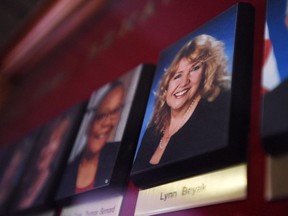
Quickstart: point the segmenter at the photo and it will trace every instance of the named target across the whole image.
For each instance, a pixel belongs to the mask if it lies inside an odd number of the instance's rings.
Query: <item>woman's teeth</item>
[[[174,95],[177,97],[181,96],[188,92],[188,89],[185,89],[185,90],[175,93]]]

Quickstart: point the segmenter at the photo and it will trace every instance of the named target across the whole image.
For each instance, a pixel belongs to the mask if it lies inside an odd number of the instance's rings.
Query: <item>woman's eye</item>
[[[175,80],[181,77],[181,74],[177,74],[172,78]]]
[[[200,69],[200,65],[195,65],[197,66],[193,66],[190,70],[190,72],[196,71]]]

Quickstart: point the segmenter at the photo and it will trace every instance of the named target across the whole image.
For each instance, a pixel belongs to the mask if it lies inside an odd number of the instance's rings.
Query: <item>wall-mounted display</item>
[[[267,8],[265,28],[264,61],[262,73],[263,100],[262,103],[262,136],[263,148],[267,154],[266,163],[265,199],[269,200],[288,198],[288,187],[286,183],[288,179],[287,165],[288,159],[288,104],[287,98],[288,96],[288,72],[287,67],[288,45],[288,0],[283,0],[275,1],[271,0],[267,0]]]
[[[141,188],[146,188],[186,177],[191,176],[235,164],[244,162],[246,157],[246,149],[249,123],[251,80],[253,36],[253,8],[248,4],[237,4],[212,20],[165,49],[160,55],[148,102],[131,175],[135,185]]]
[[[114,189],[119,192],[128,179],[135,149],[142,122],[152,80],[154,73],[154,65],[140,65],[118,79],[107,84],[101,88],[94,91],[90,98],[89,103],[78,134],[66,167],[63,178],[56,197],[57,201],[62,204],[80,199],[88,199],[98,191]]]
[[[15,212],[28,214],[29,213],[51,207],[58,183],[66,161],[69,152],[71,148],[81,120],[82,118],[83,112],[86,106],[86,102],[83,102],[74,106],[44,126],[37,140],[29,165],[21,182],[19,187],[18,187],[15,201],[11,211],[15,214]]]
[[[39,129],[30,133],[21,139],[17,142],[4,148],[1,148],[0,153],[0,186],[0,214],[7,214],[8,209],[11,205],[11,202],[14,196],[18,189],[18,184],[20,183],[21,179],[24,174],[28,164],[29,164],[29,159],[33,150],[35,146],[36,141],[41,129]]]
[[[262,133],[263,141],[263,145],[266,152],[272,155],[283,155],[288,153],[288,99],[287,101],[288,93],[288,72],[287,67],[288,45],[288,6],[286,0],[277,1],[269,0],[267,2],[267,14],[265,30],[264,64],[263,67],[262,79],[263,93]]]

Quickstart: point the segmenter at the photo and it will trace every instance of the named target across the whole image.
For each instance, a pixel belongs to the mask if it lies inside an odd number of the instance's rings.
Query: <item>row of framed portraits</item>
[[[238,3],[229,9],[176,42],[161,52],[157,66],[150,64],[142,64],[115,80],[94,91],[88,101],[79,103],[43,126],[35,130],[14,144],[0,150],[1,169],[0,174],[0,200],[1,212],[16,214],[25,214],[49,208],[66,206],[78,199],[84,200],[105,193],[123,193],[130,178],[140,190],[245,162],[249,129],[252,78],[254,11],[251,5],[244,3]]]

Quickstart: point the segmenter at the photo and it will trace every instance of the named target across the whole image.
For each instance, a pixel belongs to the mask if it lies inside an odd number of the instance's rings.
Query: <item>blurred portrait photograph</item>
[[[17,194],[17,198],[14,204],[15,211],[29,211],[34,208],[40,208],[47,204],[53,202],[55,188],[58,180],[61,167],[63,163],[63,159],[69,147],[71,135],[74,131],[75,123],[81,110],[80,107],[83,105],[77,105],[72,107],[43,126],[41,131],[36,141],[35,147],[28,166],[19,187]]]
[[[131,107],[132,102],[140,74],[140,70],[130,72],[94,91],[91,96],[71,153],[58,191],[56,199],[59,200],[67,198],[77,194],[88,192],[98,188],[108,186],[110,182],[118,152],[120,147],[123,134]]]
[[[288,44],[288,1],[286,0],[272,1],[274,0],[267,0],[267,8],[265,28],[265,32],[264,55],[262,73],[262,86],[263,100],[262,107],[263,105],[262,114],[262,130],[263,146],[266,153],[276,156],[284,155],[288,153],[288,147],[287,143],[288,139],[288,104],[287,100],[288,92],[288,72],[287,68]]]
[[[229,132],[231,101],[232,74],[234,57],[235,34],[235,11],[233,8],[225,13],[221,17],[211,21],[173,44],[161,52],[158,62],[155,76],[150,95],[133,165],[132,174],[145,173],[144,171],[155,170],[180,161],[193,158],[205,157],[207,153],[216,152],[221,149],[225,149],[229,144]],[[219,30],[219,26],[225,26],[225,28]]]
[[[1,206],[0,210],[4,211],[7,210],[8,204],[12,202],[13,197],[17,191],[17,188],[26,169],[29,161],[29,157],[31,157],[31,151],[35,146],[35,142],[39,133],[39,130],[32,132],[25,136],[15,143],[10,145],[4,149],[1,155],[1,160],[0,183],[0,206]]]

